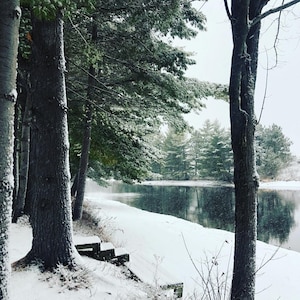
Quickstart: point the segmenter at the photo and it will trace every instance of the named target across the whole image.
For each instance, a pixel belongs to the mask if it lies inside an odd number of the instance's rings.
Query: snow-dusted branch
[[[252,20],[251,26],[253,26],[259,22],[264,18],[274,13],[276,13],[283,10],[300,2],[300,0],[294,0],[279,6],[273,9],[271,9],[261,14]]]

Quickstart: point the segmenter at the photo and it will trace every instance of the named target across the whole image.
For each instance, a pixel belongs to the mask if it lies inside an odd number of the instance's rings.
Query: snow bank
[[[170,282],[184,282],[184,299],[190,296],[197,299],[203,290],[202,276],[211,280],[217,279],[222,283],[223,289],[229,290],[231,278],[233,260],[234,234],[221,230],[204,228],[200,225],[170,216],[161,215],[144,211],[113,201],[97,199],[96,194],[90,194],[88,197],[99,217],[105,219],[109,216],[114,218],[115,229],[113,236],[114,243],[120,244],[130,251],[131,264],[140,266],[140,270],[147,272],[147,281],[158,282],[160,274],[171,273]],[[257,242],[257,268],[256,299],[285,299],[290,300],[299,299],[300,287],[298,280],[298,275],[300,268],[300,253],[274,247],[262,242]],[[212,270],[209,276],[208,269]]]
[[[261,182],[260,185],[260,189],[280,190],[300,190],[300,181],[276,181],[274,182]]]
[[[117,246],[125,247],[130,253],[130,262],[129,267],[135,270],[146,281],[155,286],[168,283],[184,283],[184,299],[200,299],[204,288],[203,279],[208,280],[212,284],[217,280],[223,292],[229,293],[233,260],[234,237],[232,233],[220,230],[204,228],[203,226],[170,216],[161,215],[140,210],[115,201],[101,199],[97,193],[89,193],[87,197],[94,213],[100,217],[100,222],[107,222],[113,243]],[[60,282],[59,277],[42,274],[35,268],[31,268],[24,271],[13,271],[12,276],[12,284],[11,300],[19,299],[30,300],[41,299],[45,300],[114,299],[147,299],[146,295],[138,284],[131,280],[126,279],[120,268],[107,263],[84,258],[83,262],[91,273],[91,284],[80,289],[68,290],[65,285]],[[298,276],[300,268],[300,253],[279,248],[258,241],[257,246],[257,268],[256,299],[261,300],[277,299],[290,300],[299,300],[300,288]],[[14,261],[24,256],[31,247],[31,229],[23,224],[13,224],[11,232],[10,252],[11,260]]]

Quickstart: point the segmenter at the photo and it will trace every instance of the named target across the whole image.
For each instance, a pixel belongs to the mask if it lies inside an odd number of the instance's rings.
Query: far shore
[[[168,186],[185,186],[194,187],[192,186],[199,187],[219,187],[223,186],[228,187],[234,187],[233,183],[226,182],[224,181],[202,180],[158,180],[154,181],[145,181],[139,184],[143,185],[147,185]],[[300,181],[261,181],[260,184],[259,189],[268,190],[266,189],[287,190],[300,190]]]

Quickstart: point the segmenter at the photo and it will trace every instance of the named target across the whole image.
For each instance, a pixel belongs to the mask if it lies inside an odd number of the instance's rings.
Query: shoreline
[[[202,180],[189,180],[185,181],[181,180],[164,180],[160,181],[158,180],[156,181],[145,181],[137,184],[143,185],[164,186],[175,186],[198,187],[234,187],[234,183],[222,182],[224,181]],[[260,183],[259,190],[270,190],[268,189],[277,190],[300,190],[300,181],[261,181]]]

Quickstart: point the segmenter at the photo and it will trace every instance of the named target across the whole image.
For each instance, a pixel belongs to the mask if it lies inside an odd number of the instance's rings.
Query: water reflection
[[[197,196],[197,201],[198,205],[197,210],[197,215],[198,223],[206,227],[222,229],[230,231],[234,231],[234,193],[232,188],[224,187],[218,188],[195,188]]]
[[[188,219],[187,217],[190,204],[190,200],[192,191],[189,187],[168,187],[168,188],[160,186],[141,186],[139,189],[140,196],[132,201],[132,205],[138,208],[153,212],[176,216],[184,219]]]
[[[222,229],[234,232],[234,192],[233,188],[227,187],[193,187],[171,186],[150,186],[136,185],[114,184],[112,188],[112,193],[134,193],[135,196],[131,198],[130,203],[127,198],[126,203],[141,209],[153,212],[171,215],[201,224],[206,227]],[[297,207],[297,198],[300,198],[300,191],[279,191],[259,191],[258,200],[258,239],[264,241],[279,245],[287,241],[292,229],[296,225],[294,217],[295,211]],[[115,199],[123,202],[123,198],[117,199]]]
[[[287,241],[291,230],[295,224],[294,216],[295,206],[296,208],[295,202],[288,201],[288,199],[284,199],[284,197],[275,191],[260,191],[259,195],[258,206],[258,239],[263,241],[268,242],[273,239],[278,241],[280,245],[281,244]]]

